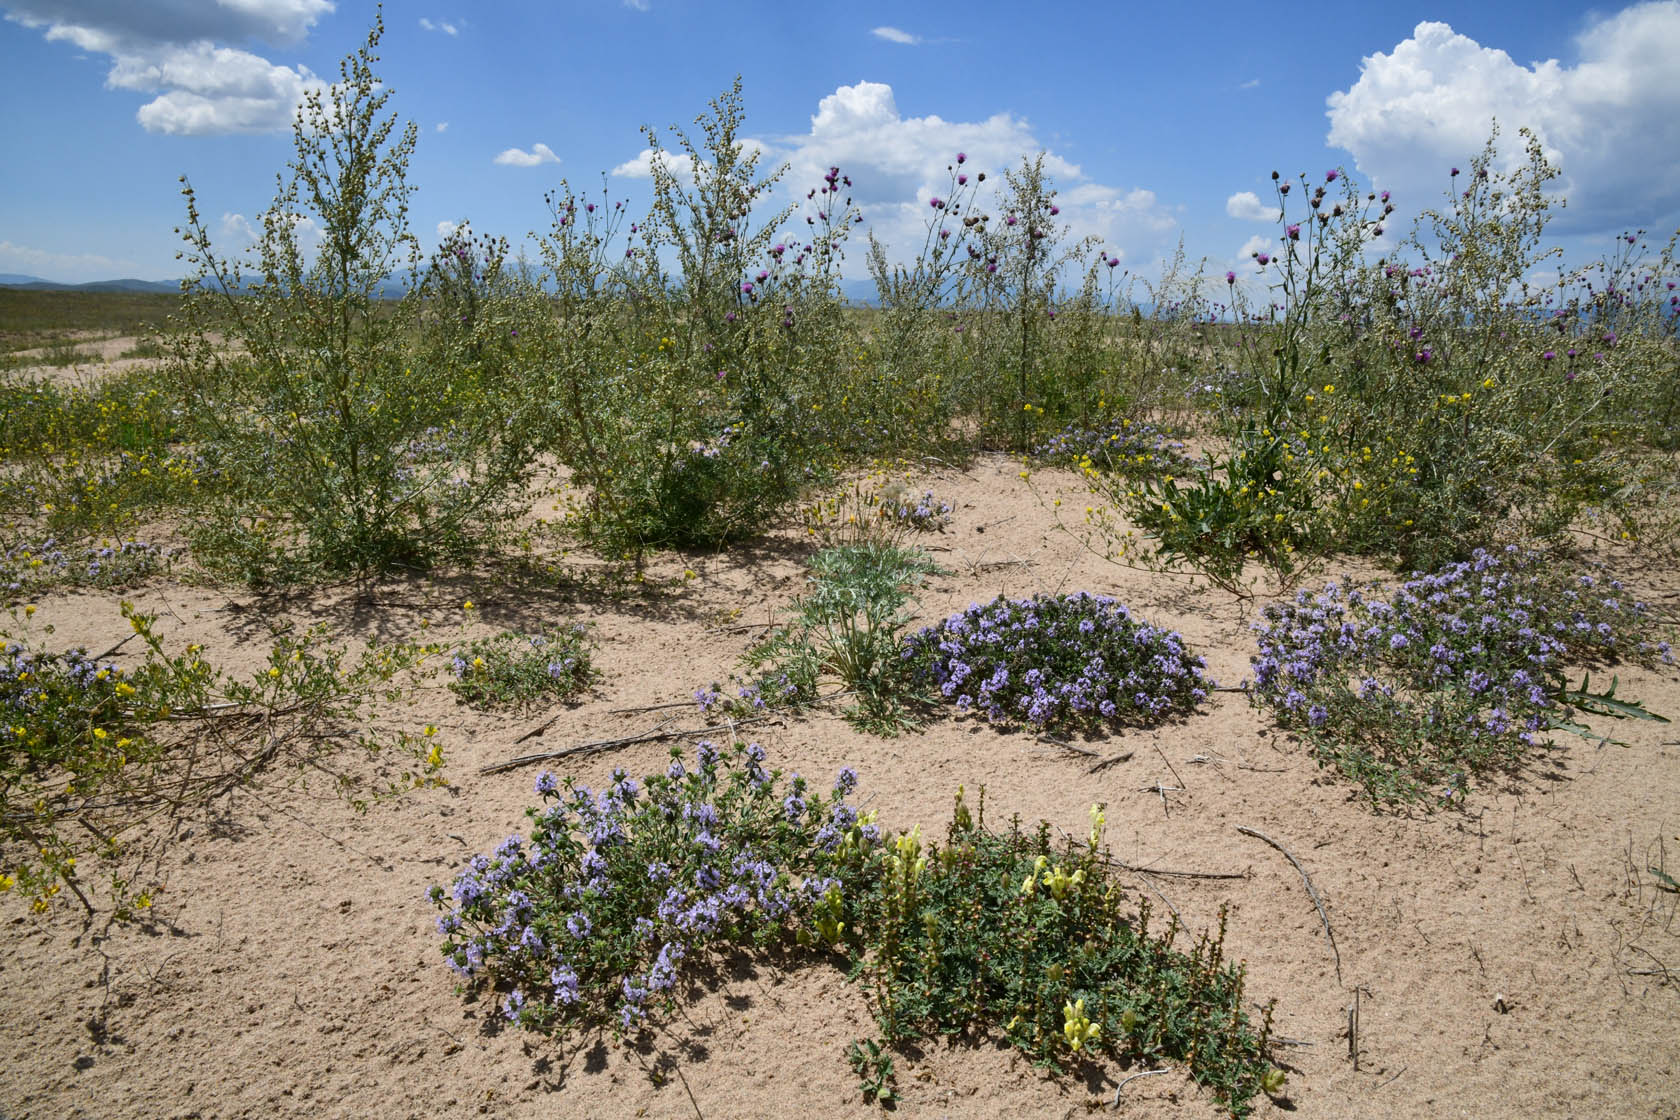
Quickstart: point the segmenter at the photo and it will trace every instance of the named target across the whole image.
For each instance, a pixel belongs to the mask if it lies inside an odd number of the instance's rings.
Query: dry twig
[[[1147,1077],[1170,1073],[1170,1068],[1159,1069],[1146,1071],[1131,1075],[1124,1079],[1118,1084],[1114,1101],[1114,1107],[1118,1108],[1120,1104],[1121,1094],[1125,1086],[1132,1081]]]
[[[1318,912],[1334,957],[1338,983],[1342,978],[1341,963],[1332,928],[1319,895],[1310,877],[1301,864],[1291,852],[1280,843],[1258,830],[1243,826],[1237,826],[1238,832],[1261,840],[1276,849],[1286,857],[1300,874],[1307,892]]]
[[[640,743],[726,732],[733,733],[734,728],[767,722],[775,717],[769,715],[700,728],[662,730],[658,729],[640,734],[583,743],[555,751],[525,755],[479,768],[482,775],[494,774],[526,765],[582,754],[598,753]],[[530,737],[529,733],[520,740]]]

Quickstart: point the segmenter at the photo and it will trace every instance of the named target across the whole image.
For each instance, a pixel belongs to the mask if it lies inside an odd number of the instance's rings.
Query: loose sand
[[[451,784],[356,812],[326,786],[273,774],[187,821],[162,856],[158,923],[87,936],[74,901],[37,918],[15,897],[0,898],[0,1114],[9,1117],[753,1117],[869,1115],[842,1050],[873,1027],[861,993],[830,967],[793,960],[730,963],[640,1050],[589,1037],[556,1043],[501,1026],[486,1003],[463,1001],[440,957],[427,888],[522,826],[537,768],[480,777],[479,767],[520,753],[646,730],[670,713],[613,714],[611,710],[678,700],[727,675],[752,634],[799,590],[805,546],[791,530],[722,554],[661,558],[645,587],[615,598],[578,583],[515,590],[482,577],[438,577],[274,598],[160,581],[128,593],[171,643],[204,642],[211,658],[248,673],[264,658],[267,621],[328,622],[343,636],[387,638],[459,633],[462,600],[479,603],[470,632],[583,620],[594,625],[603,676],[590,698],[566,709],[496,717],[460,708],[435,676],[391,722],[439,725]],[[1616,723],[1624,748],[1564,737],[1530,773],[1474,791],[1462,810],[1379,816],[1236,693],[1219,693],[1192,719],[1087,745],[1129,759],[1092,773],[1093,759],[969,719],[944,718],[920,734],[876,739],[825,713],[755,730],[777,767],[823,778],[849,763],[884,825],[942,831],[956,786],[985,787],[990,820],[1019,815],[1081,831],[1091,802],[1104,801],[1115,856],[1161,873],[1124,879],[1138,897],[1158,892],[1198,930],[1231,906],[1228,953],[1248,960],[1251,998],[1276,1000],[1287,1099],[1257,1101],[1258,1116],[1680,1117],[1680,977],[1680,922],[1645,867],[1663,858],[1680,872],[1680,731],[1656,723]],[[1253,610],[1216,591],[1104,562],[1056,527],[1057,514],[1076,524],[1087,499],[1073,475],[1044,470],[1022,483],[1017,462],[999,457],[915,477],[958,506],[953,527],[931,541],[948,574],[934,578],[917,603],[928,622],[994,595],[1086,589],[1116,595],[1147,619],[1179,629],[1225,685],[1245,678]],[[1004,1047],[934,1042],[897,1058],[902,1117],[1068,1117],[1108,1108],[1126,1071],[1110,1063],[1052,1080]],[[43,598],[35,623],[54,623],[54,641],[104,648],[124,630],[112,594]],[[1210,1097],[1177,1071],[1125,1085],[1122,1112],[1135,1117],[1219,1116]],[[579,760],[561,770],[597,786],[615,765],[637,774],[663,768],[669,745],[653,742]],[[1620,668],[1620,693],[1680,716],[1678,674]],[[1290,848],[1322,895],[1341,955],[1340,981],[1318,915],[1287,859],[1237,826],[1257,828]],[[1676,574],[1623,569],[1618,574],[1673,613]],[[1350,1060],[1349,1009],[1359,992],[1358,1066]],[[1236,872],[1240,879],[1188,879],[1172,871]],[[538,740],[514,741],[549,716],[558,716]]]

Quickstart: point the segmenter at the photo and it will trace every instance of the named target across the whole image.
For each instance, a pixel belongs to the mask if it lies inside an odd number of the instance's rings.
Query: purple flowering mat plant
[[[1094,729],[1105,724],[1147,726],[1195,709],[1215,683],[1203,674],[1204,660],[1188,651],[1180,635],[1135,618],[1127,607],[1108,597],[1081,592],[1067,595],[998,600],[971,608],[907,638],[901,655],[919,677],[962,712],[975,711],[994,722],[1019,722],[1044,730]]]
[[[447,912],[437,922],[446,958],[468,985],[499,988],[507,1019],[550,1034],[594,1025],[629,1031],[654,1013],[674,1009],[680,993],[679,970],[739,944],[771,945],[812,920],[813,910],[832,892],[854,894],[880,833],[845,800],[858,779],[844,768],[826,799],[797,774],[784,784],[765,768],[762,747],[738,742],[725,749],[701,740],[690,763],[675,749],[667,771],[638,782],[616,769],[611,786],[600,792],[544,773],[535,785],[545,804],[528,810],[530,834],[509,836],[490,856],[475,856],[448,891],[434,886],[430,897]]]
[[[1322,765],[1334,767],[1362,785],[1374,802],[1413,801],[1435,791],[1444,803],[1462,797],[1474,777],[1518,767],[1532,757],[1550,729],[1585,730],[1572,722],[1573,709],[1657,719],[1625,700],[1570,687],[1563,671],[1571,664],[1628,660],[1643,664],[1672,663],[1668,642],[1654,641],[1647,605],[1631,599],[1621,583],[1588,573],[1568,575],[1549,565],[1544,555],[1512,547],[1411,577],[1385,599],[1380,590],[1330,582],[1315,596],[1301,590],[1292,602],[1268,606],[1256,626],[1259,648],[1253,658],[1252,702],[1271,711],[1282,725],[1305,735]]]

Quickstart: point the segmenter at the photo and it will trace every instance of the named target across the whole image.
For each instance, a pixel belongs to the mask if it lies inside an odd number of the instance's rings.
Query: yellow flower
[[[95,728],[92,733],[95,739],[102,741],[109,737],[109,733],[102,728]]]
[[[25,612],[26,617],[30,617],[36,612],[37,608],[34,604],[26,605]]]
[[[475,604],[470,600],[463,602],[462,611],[470,611],[475,609]]]
[[[267,672],[267,676],[271,679],[276,679],[281,675],[278,667],[271,667]]]
[[[1085,1001],[1082,999],[1075,1002],[1069,1002],[1064,1005],[1064,1036],[1071,1049],[1079,1051],[1085,1043],[1097,1041],[1100,1037],[1100,1027],[1086,1016],[1084,1006]]]

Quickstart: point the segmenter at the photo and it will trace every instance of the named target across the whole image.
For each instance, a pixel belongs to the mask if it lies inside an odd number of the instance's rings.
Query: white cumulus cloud
[[[1252,261],[1255,255],[1261,252],[1270,252],[1274,239],[1256,234],[1247,239],[1237,251],[1236,255],[1237,261]]]
[[[1043,169],[1058,191],[1059,221],[1070,227],[1070,238],[1097,237],[1107,251],[1129,260],[1156,261],[1178,236],[1178,223],[1170,209],[1147,188],[1100,183],[1040,141],[1026,121],[1006,112],[978,121],[948,121],[936,115],[904,117],[889,85],[867,81],[840,87],[819,101],[807,132],[743,142],[760,153],[761,174],[787,164],[775,201],[810,209],[819,203],[806,193],[821,186],[830,167],[838,167],[852,184],[840,188],[865,219],[853,232],[846,275],[864,277],[864,235],[871,232],[885,245],[890,261],[908,261],[924,243],[929,221],[940,213],[930,208],[931,199],[949,195],[953,170],[961,171],[979,191],[976,205],[995,210],[1006,172],[1018,169],[1024,159],[1044,153]],[[612,169],[613,176],[640,180],[651,176],[655,153],[646,149]],[[664,152],[659,156],[681,181],[698,170],[688,154]],[[806,232],[802,217],[794,217],[794,237]],[[955,161],[959,152],[967,157],[959,169]]]
[[[1006,171],[1018,168],[1023,158],[1045,153],[1044,170],[1060,193],[1058,203],[1074,237],[1096,236],[1113,252],[1123,251],[1132,258],[1152,260],[1176,237],[1177,222],[1150,190],[1093,182],[1078,165],[1047,148],[1024,119],[1002,112],[980,121],[948,121],[937,115],[903,116],[890,85],[866,81],[838,88],[819,102],[808,133],[776,139],[777,152],[790,164],[786,183],[802,200],[805,190],[819,185],[829,166],[838,166],[854,182],[848,193],[861,210],[867,227],[886,244],[893,259],[904,257],[922,244],[932,196],[946,192],[957,153],[968,156],[962,169],[973,178],[981,171],[987,172],[986,191],[978,201],[985,207],[994,205]]]
[[[1256,194],[1250,191],[1243,191],[1232,194],[1226,201],[1226,212],[1231,217],[1243,220],[1262,221],[1276,221],[1278,217],[1278,209],[1264,205]]]
[[[442,133],[448,130],[450,121],[439,121],[435,126],[435,131],[438,133]]]
[[[517,148],[507,148],[494,158],[494,162],[499,165],[523,167],[533,167],[548,163],[560,163],[559,157],[545,144],[536,142],[528,152]]]
[[[224,241],[234,241],[246,244],[254,243],[259,235],[259,231],[245,215],[235,212],[224,212],[221,217],[219,231]]]
[[[281,45],[299,44],[321,17],[335,9],[330,0],[223,0],[216,4],[176,0],[142,3],[119,0],[0,0],[9,20],[42,32],[49,41],[64,42],[111,59],[107,88],[157,95],[137,110],[137,121],[149,131],[180,135],[275,131],[287,128],[306,91],[324,85],[307,67],[279,65],[249,50],[218,44],[256,40]]]
[[[459,33],[459,27],[454,23],[447,21],[434,21],[422,16],[419,20],[419,25],[423,30],[443,33],[451,37],[456,37]]]
[[[921,41],[919,37],[890,25],[873,28],[871,34],[877,38],[890,42],[903,45],[918,45]]]
[[[659,152],[657,156],[652,149],[643,149],[637,156],[614,167],[611,174],[616,177],[636,179],[651,179],[655,159],[680,180],[692,179],[696,162],[686,153]]]
[[[1352,153],[1360,170],[1398,194],[1397,201],[1413,212],[1438,201],[1451,165],[1464,166],[1481,148],[1495,119],[1501,127],[1501,169],[1511,167],[1522,155],[1518,128],[1531,128],[1562,173],[1561,188],[1571,202],[1558,218],[1565,229],[1583,232],[1602,231],[1669,219],[1680,209],[1680,84],[1673,79],[1680,52],[1680,0],[1638,4],[1593,22],[1574,39],[1578,60],[1572,66],[1553,59],[1521,65],[1502,50],[1481,44],[1441,22],[1424,22],[1390,51],[1365,57],[1357,83],[1328,97],[1329,142]]]

